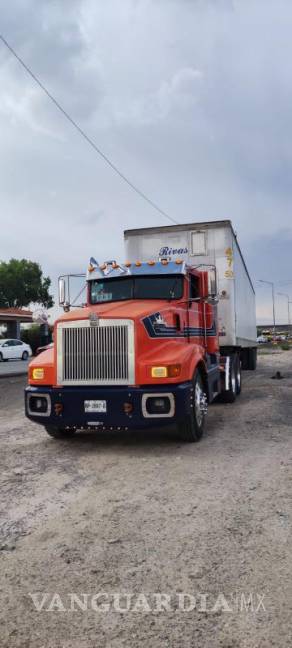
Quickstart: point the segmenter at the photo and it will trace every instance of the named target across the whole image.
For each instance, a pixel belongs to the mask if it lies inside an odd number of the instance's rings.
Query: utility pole
[[[292,302],[290,300],[290,296],[287,294],[279,292],[279,293],[276,294],[283,296],[287,298],[288,312],[288,328],[289,332],[291,332],[291,328],[290,311],[290,305]]]
[[[273,337],[275,340],[276,332],[276,327],[275,308],[275,294],[274,283],[269,281],[263,280],[257,280],[260,282],[271,286],[272,290],[272,297],[273,315]]]
[[[291,319],[290,317],[289,332],[290,338],[291,336]],[[288,303],[289,313],[289,317],[290,315],[290,304],[292,304],[292,301],[289,300]]]

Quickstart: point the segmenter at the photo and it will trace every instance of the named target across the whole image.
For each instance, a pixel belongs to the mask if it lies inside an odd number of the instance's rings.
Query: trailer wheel
[[[49,435],[50,436],[56,439],[62,439],[69,438],[73,436],[75,432],[75,428],[61,428],[56,426],[50,425],[46,425],[44,426],[46,431]]]
[[[188,442],[198,442],[202,437],[204,432],[207,409],[207,397],[205,392],[202,378],[200,373],[197,369],[193,379],[193,403],[191,415],[188,415],[182,423],[178,424],[178,433],[181,440]]]
[[[230,360],[229,369],[229,389],[222,391],[220,400],[225,403],[233,403],[236,399],[237,392],[238,386],[237,386],[236,363],[236,356],[232,355],[229,356]]]
[[[242,384],[241,365],[240,356],[237,354],[235,357],[234,362],[235,360],[235,365],[236,385],[236,393],[238,396],[241,392]]]
[[[249,368],[249,348],[243,348],[241,351],[240,358],[241,356],[241,364],[242,370],[248,370]]]
[[[257,364],[257,348],[250,348],[249,351],[249,370],[256,370]]]

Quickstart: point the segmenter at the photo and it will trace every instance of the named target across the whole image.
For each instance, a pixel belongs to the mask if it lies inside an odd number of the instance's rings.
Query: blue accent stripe
[[[143,319],[143,323],[146,330],[148,334],[151,338],[169,338],[194,337],[205,337],[205,333],[207,337],[212,337],[216,336],[216,324],[214,320],[212,326],[205,331],[204,327],[184,327],[184,330],[180,332],[173,326],[168,326],[160,323],[156,321],[161,319],[161,314],[158,312]]]

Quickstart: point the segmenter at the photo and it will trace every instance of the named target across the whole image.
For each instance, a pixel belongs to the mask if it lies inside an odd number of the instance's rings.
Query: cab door
[[[201,314],[200,295],[200,289],[199,278],[197,274],[190,273],[189,278],[189,336],[192,338],[196,338],[196,342],[203,343],[204,334],[203,325]]]

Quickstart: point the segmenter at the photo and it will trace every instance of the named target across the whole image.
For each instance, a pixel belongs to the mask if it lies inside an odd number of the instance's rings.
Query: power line
[[[10,52],[18,61],[21,65],[63,115],[73,126],[98,154],[111,168],[121,179],[127,183],[130,188],[131,188],[158,212],[174,224],[178,223],[163,210],[125,176],[119,169],[102,151],[62,106],[48,90],[45,86],[16,52],[3,36],[0,33],[0,39]]]

